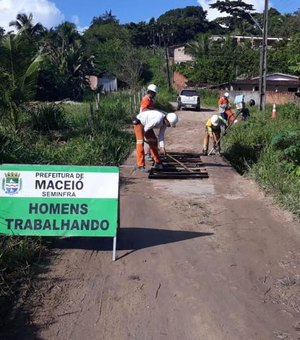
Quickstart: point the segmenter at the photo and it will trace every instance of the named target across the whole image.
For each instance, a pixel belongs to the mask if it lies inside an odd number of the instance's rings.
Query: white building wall
[[[193,57],[185,52],[185,47],[183,46],[179,47],[174,49],[174,63],[180,63],[190,61],[194,60],[193,59]]]

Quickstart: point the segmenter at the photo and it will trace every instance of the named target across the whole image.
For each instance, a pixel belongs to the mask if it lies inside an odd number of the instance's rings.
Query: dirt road
[[[300,223],[293,220],[292,215],[278,208],[261,192],[253,181],[239,176],[222,157],[201,157],[209,174],[209,179],[185,180],[149,180],[145,174],[134,171],[133,153],[121,169],[121,228],[118,243],[117,262],[111,263],[112,240],[103,239],[64,239],[57,242],[50,257],[51,263],[46,271],[38,276],[34,295],[26,306],[26,317],[18,317],[18,327],[8,328],[3,337],[15,339],[61,339],[146,340],[175,339],[181,340],[260,339],[300,339]],[[200,112],[181,111],[179,127],[167,131],[168,151],[200,153],[201,149],[204,123],[212,112],[204,109]]]

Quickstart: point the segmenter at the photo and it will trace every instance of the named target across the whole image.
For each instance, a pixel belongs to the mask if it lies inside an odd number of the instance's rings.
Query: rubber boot
[[[162,170],[163,168],[163,164],[159,163],[155,163],[154,165],[154,169],[158,170]]]

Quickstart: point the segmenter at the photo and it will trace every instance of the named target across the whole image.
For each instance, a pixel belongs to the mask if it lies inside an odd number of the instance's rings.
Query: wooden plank
[[[162,156],[161,158],[163,166],[163,169],[157,169],[153,168],[151,169],[148,177],[151,179],[200,179],[209,177],[203,163],[200,158],[200,154],[170,152],[166,156]]]
[[[167,157],[169,157],[175,162],[176,162],[187,170],[187,171],[192,172],[192,170],[188,168],[181,162],[180,161],[169,154],[167,154]]]
[[[149,174],[148,178],[151,179],[201,179],[210,177],[207,175],[209,174],[197,173],[178,173],[174,172],[172,173],[149,173]]]
[[[184,179],[203,178],[207,178],[209,177],[207,172],[193,172],[181,171],[177,171],[157,170],[151,169],[148,177],[154,179],[167,179],[165,178],[172,179],[170,178],[177,179]]]

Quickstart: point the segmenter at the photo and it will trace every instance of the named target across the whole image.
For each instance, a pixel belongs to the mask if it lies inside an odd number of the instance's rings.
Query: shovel
[[[225,133],[221,135],[219,139],[216,142],[215,140],[215,144],[213,148],[209,151],[208,156],[215,150],[215,145],[219,145],[217,144],[220,143],[221,139],[226,135],[227,131],[234,123],[234,121],[232,121],[228,126],[226,129]],[[241,110],[235,117],[235,121],[237,118],[241,113]],[[214,135],[214,141],[215,139],[215,133]]]
[[[169,154],[167,152],[166,155],[168,157],[180,165],[186,170],[189,172],[193,172],[192,170],[187,167],[181,162]]]

